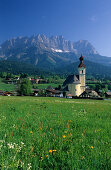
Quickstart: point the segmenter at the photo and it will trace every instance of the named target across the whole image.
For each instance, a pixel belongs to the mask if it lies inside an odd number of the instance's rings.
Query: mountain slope
[[[91,75],[95,77],[97,76],[104,77],[111,77],[111,68],[107,66],[104,66],[100,64],[91,62],[86,60],[85,62],[84,60],[84,63],[86,67],[86,75],[90,75],[91,77]],[[66,66],[62,68],[58,68],[56,71],[59,73],[64,74],[78,74],[78,68],[79,62],[74,62],[76,63],[71,63],[71,64]]]
[[[78,74],[78,68],[79,62],[72,63],[69,65],[65,65],[62,67],[51,68],[49,67],[42,69],[39,68],[39,69],[33,65],[25,63],[13,61],[8,61],[2,60],[4,61],[0,61],[0,72],[9,72],[15,74],[26,73],[30,75],[42,75],[40,74],[47,75],[52,75],[56,73],[57,74],[68,74],[66,75],[73,74]],[[101,65],[101,64],[94,63],[86,60],[84,62],[86,66],[86,75],[91,75],[95,77],[97,76],[104,77],[111,77],[111,71],[110,67]]]
[[[33,65],[20,62],[12,61],[8,61],[2,60],[4,61],[0,61],[0,72],[5,72],[9,73],[7,72],[15,74],[26,73],[30,75],[39,75],[44,74],[44,71],[39,69],[34,66]]]

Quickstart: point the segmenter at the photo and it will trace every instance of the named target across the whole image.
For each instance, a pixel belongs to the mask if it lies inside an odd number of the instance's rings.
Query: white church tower
[[[86,67],[83,62],[84,59],[82,55],[81,55],[80,59],[80,63],[78,67],[79,76],[79,80],[81,85],[80,86],[80,94],[84,92],[86,87],[85,82],[86,68]]]

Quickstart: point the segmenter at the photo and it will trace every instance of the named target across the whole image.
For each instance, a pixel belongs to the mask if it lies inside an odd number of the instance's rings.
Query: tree
[[[29,95],[32,93],[32,88],[31,83],[29,79],[23,79],[23,80],[20,86],[20,91],[18,92],[22,95],[28,96]]]
[[[101,85],[99,84],[97,84],[95,88],[95,89],[98,93],[100,89],[101,91]]]
[[[64,90],[63,95],[63,97],[66,97],[66,92]]]
[[[6,78],[6,80],[10,78],[13,78],[15,76],[11,73],[7,73]]]
[[[42,79],[44,79],[44,76],[42,75],[39,77]]]
[[[27,78],[28,76],[28,74],[26,73],[21,73],[20,78]]]
[[[58,90],[61,90],[61,85],[57,85],[59,86],[54,89]]]
[[[0,72],[0,77],[2,78],[6,78],[7,73],[5,72]]]

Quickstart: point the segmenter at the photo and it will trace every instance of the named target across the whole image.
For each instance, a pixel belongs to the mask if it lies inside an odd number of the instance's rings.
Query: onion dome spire
[[[81,57],[78,59],[80,59],[80,63],[78,67],[81,68],[82,67],[86,68],[86,67],[83,62],[84,58],[81,54]]]

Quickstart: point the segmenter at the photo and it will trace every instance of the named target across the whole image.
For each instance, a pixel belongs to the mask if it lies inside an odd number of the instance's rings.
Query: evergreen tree
[[[28,74],[26,73],[21,73],[20,78],[27,78],[28,76]]]
[[[95,89],[98,93],[100,89],[101,91],[101,85],[99,84],[97,84],[95,88]]]

